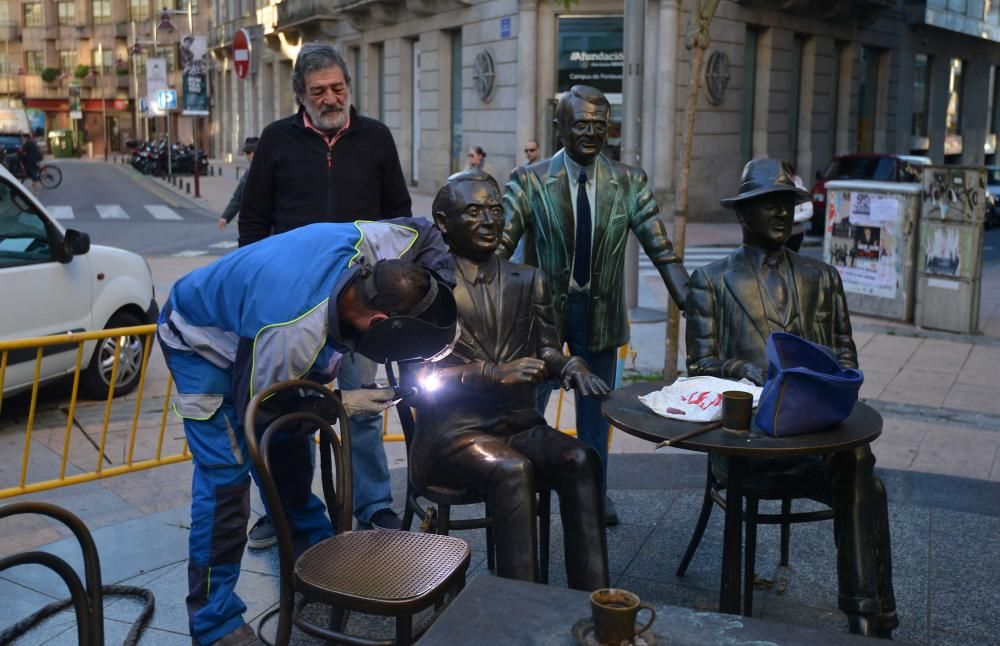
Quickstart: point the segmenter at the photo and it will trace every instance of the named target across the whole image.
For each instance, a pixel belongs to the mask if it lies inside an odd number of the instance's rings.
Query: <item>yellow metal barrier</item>
[[[0,499],[96,480],[180,462],[191,459],[181,421],[168,415],[173,381],[163,365],[162,402],[157,395],[144,400],[156,325],[145,325],[117,329],[0,341],[0,413],[3,409],[3,386],[8,369],[10,350],[35,349],[34,374],[25,427],[20,471],[16,485],[0,486]],[[76,418],[81,409],[91,416],[100,411],[100,402],[80,404],[77,399],[86,342],[115,338],[116,345],[110,381],[116,383],[123,337],[136,336],[143,338],[143,351],[139,380],[134,393],[117,399],[113,395],[113,388],[109,388],[101,413],[99,441],[95,442]],[[42,411],[47,417],[44,432],[48,440],[38,440],[39,445],[59,454],[58,475],[30,477],[32,444],[35,439],[41,371],[45,347],[76,344],[76,358],[69,403],[65,410],[66,418],[61,438],[56,438],[52,420],[63,408]],[[70,460],[74,452],[86,454],[90,449],[72,443],[74,427],[87,439],[91,449],[96,449],[96,465],[88,469],[83,456]],[[571,435],[576,435],[575,428],[560,429],[566,394],[560,389],[553,427]],[[122,464],[106,467],[109,439],[121,450]],[[384,441],[404,441],[402,433],[389,433],[389,418],[387,412],[383,417],[382,431]],[[132,416],[124,423],[113,418],[116,410],[129,406]],[[177,431],[165,453],[164,446],[168,427]],[[11,431],[10,425],[0,419],[0,438]],[[621,360],[635,353],[623,346],[618,354]],[[137,440],[146,445],[146,455],[137,455]],[[140,434],[140,430],[155,432],[155,443],[149,444],[149,433]],[[80,472],[66,475],[70,464]]]
[[[9,353],[14,350],[35,349],[34,369],[24,434],[20,473],[16,485],[0,488],[0,499],[114,476],[191,459],[186,441],[182,440],[179,449],[164,456],[164,439],[169,424],[166,412],[169,408],[172,380],[166,375],[162,404],[144,402],[149,362],[156,325],[143,325],[109,330],[0,341],[0,412],[3,404],[3,387],[9,366]],[[107,396],[103,403],[78,403],[78,392],[86,342],[116,338],[115,350],[109,382],[113,385],[117,382],[123,339],[130,336],[142,337],[143,351],[138,384],[133,394],[114,399],[114,387],[109,387]],[[37,430],[39,393],[45,347],[76,344],[76,355],[69,405],[65,410],[66,420],[62,438],[55,437],[57,430],[53,423],[63,409],[43,410],[45,428]],[[31,477],[31,452],[36,439],[41,448],[46,448],[59,454],[58,474],[54,477]],[[141,419],[159,417],[155,449],[137,460],[136,447]],[[100,437],[95,443],[78,419],[79,414],[100,418]],[[105,467],[111,445],[109,441],[122,450],[122,464]],[[114,420],[114,411],[130,407],[132,412],[128,421]],[[88,441],[89,447],[72,443],[75,427]],[[91,469],[85,463],[92,449],[96,449],[96,462]],[[11,433],[10,425],[0,421],[0,433]],[[66,475],[70,464],[78,473]],[[44,434],[44,438],[35,438],[36,431]],[[178,422],[172,427],[181,428]]]

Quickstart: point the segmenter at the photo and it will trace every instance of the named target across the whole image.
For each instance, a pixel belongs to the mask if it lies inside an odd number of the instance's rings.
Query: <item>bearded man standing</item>
[[[378,220],[411,216],[411,201],[390,129],[379,121],[359,115],[351,104],[351,79],[349,67],[337,48],[329,44],[314,42],[303,45],[296,59],[291,81],[299,111],[294,115],[271,123],[263,130],[245,184],[239,217],[239,246],[245,246],[270,236],[318,222],[350,222],[360,220]],[[388,466],[381,438],[381,418],[352,417],[351,421],[355,516],[361,525],[398,530],[401,521],[390,508],[392,502]],[[345,353],[337,382],[341,390],[351,390],[375,383],[376,364],[353,352]],[[273,527],[265,515],[250,532],[249,547],[261,549],[275,543]],[[302,263],[311,263],[311,258],[301,258]]]

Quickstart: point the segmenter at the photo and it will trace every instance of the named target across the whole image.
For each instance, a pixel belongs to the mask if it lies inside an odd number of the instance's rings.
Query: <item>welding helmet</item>
[[[357,279],[358,287],[366,293],[367,300],[390,317],[374,324],[367,332],[360,334],[355,351],[377,363],[421,361],[438,361],[451,353],[460,335],[456,303],[450,287],[438,274],[423,267],[419,267],[428,274],[428,290],[416,304],[405,312],[395,309],[393,303],[386,303],[384,296],[380,297],[380,289],[384,289],[386,276],[407,262],[400,260],[383,260],[372,266],[363,267]]]

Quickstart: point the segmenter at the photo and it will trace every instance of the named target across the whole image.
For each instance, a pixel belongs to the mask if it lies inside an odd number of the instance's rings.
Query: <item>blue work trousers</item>
[[[177,391],[173,399],[173,411],[183,418],[185,434],[193,457],[192,499],[188,573],[189,587],[187,602],[191,635],[196,644],[207,645],[241,626],[246,606],[236,592],[250,514],[249,493],[251,463],[241,425],[237,425],[232,396],[232,375],[193,353],[174,350],[161,344]],[[311,491],[315,459],[315,446],[310,437],[300,436],[275,442],[271,455],[271,469],[290,524],[297,553],[334,534],[322,502]]]
[[[382,415],[376,416],[357,416],[350,418],[351,440],[351,453],[353,477],[353,513],[360,524],[367,524],[376,512],[391,507],[392,500],[390,476],[382,438]],[[377,365],[369,359],[355,353],[347,353],[343,357],[338,376],[338,388],[343,391],[356,389],[374,384]]]
[[[588,350],[589,312],[588,293],[573,293],[568,295],[564,326],[565,341],[568,345],[570,354],[584,359],[592,372],[613,388],[615,384],[617,361],[617,348],[594,353]],[[600,457],[602,468],[602,487],[606,490],[608,456],[608,441],[610,425],[601,414],[601,399],[594,397],[582,397],[574,391],[575,399],[577,437],[588,446],[594,448]],[[543,415],[552,391],[560,385],[556,382],[546,382],[539,385],[538,392],[538,409]]]

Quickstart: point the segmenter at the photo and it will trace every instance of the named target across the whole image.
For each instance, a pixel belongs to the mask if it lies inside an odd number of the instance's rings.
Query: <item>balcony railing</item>
[[[320,21],[337,20],[336,15],[327,8],[336,3],[325,2],[321,0],[286,0],[277,5],[277,27],[281,29],[295,26],[314,21]]]

